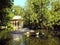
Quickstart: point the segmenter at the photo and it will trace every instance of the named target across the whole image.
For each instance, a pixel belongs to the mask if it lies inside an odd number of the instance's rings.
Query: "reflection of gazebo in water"
[[[13,24],[14,31],[15,30],[17,30],[22,28],[23,26],[23,18],[21,16],[17,15],[13,17],[11,21]]]

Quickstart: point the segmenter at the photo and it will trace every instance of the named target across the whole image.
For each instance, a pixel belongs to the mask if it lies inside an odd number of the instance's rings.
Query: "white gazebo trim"
[[[18,16],[14,16],[12,19],[12,20],[17,19],[22,19],[22,17],[17,15]]]

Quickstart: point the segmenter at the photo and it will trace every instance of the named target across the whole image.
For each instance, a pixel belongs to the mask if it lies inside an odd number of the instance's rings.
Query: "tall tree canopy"
[[[27,0],[27,7],[26,5],[27,9],[27,12],[29,12],[28,16],[29,14],[29,19],[32,24],[33,22],[38,24],[39,27],[42,27],[45,23],[47,20],[45,16],[46,14],[47,9],[48,10],[47,6],[48,8],[50,1],[48,0]]]
[[[60,15],[60,1],[58,0],[27,0],[26,11],[27,12],[26,15],[26,21],[25,21],[29,26],[29,24],[34,25],[34,26],[44,28],[45,27],[46,28],[47,27],[52,28],[53,25],[60,25],[59,20],[60,22],[60,17],[59,19]],[[34,24],[31,24],[32,23]],[[36,23],[36,24],[35,25],[35,23]],[[36,26],[36,25],[37,25],[38,26]],[[32,26],[31,25],[31,27],[32,27]]]
[[[10,20],[12,16],[11,8],[13,4],[13,0],[0,0],[0,26],[4,26],[8,25],[8,23]]]
[[[15,15],[19,15],[24,16],[25,14],[24,8],[23,8],[20,6],[14,6],[16,5],[13,6],[14,12]]]

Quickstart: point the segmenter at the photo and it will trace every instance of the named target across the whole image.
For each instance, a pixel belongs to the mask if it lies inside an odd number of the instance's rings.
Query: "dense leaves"
[[[19,15],[24,16],[25,14],[24,9],[22,7],[18,6],[13,6],[14,12],[15,15]]]
[[[27,0],[26,11],[27,12],[25,17],[27,17],[25,19],[27,20],[25,21],[26,25],[27,25],[34,28],[41,28],[50,29],[54,29],[54,25],[60,25],[59,20],[60,22],[60,5],[59,0]]]
[[[13,4],[13,0],[0,0],[0,27],[3,26],[7,26],[9,22],[12,17],[13,14],[12,13],[11,8]]]
[[[11,7],[13,3],[11,2],[14,0],[0,0],[0,9],[7,8],[11,8]]]
[[[29,22],[31,23],[28,23],[32,25],[33,24],[33,28],[34,26],[37,28],[43,28],[43,25],[47,24],[45,22],[47,21],[47,19],[45,15],[46,15],[46,11],[49,9],[47,7],[49,6],[49,3],[51,1],[47,0],[46,2],[45,0],[32,0],[32,1],[29,0],[27,1],[27,13],[29,11],[28,17],[30,18],[26,20],[30,20]],[[35,25],[37,25],[35,26]],[[36,26],[37,26],[37,27]]]

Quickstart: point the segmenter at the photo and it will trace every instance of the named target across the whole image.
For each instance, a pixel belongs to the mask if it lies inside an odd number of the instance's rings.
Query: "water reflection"
[[[21,41],[20,45],[24,45],[23,41],[22,43]]]
[[[49,35],[47,39],[46,36],[43,34],[42,36],[41,34],[38,36],[39,33],[35,33],[37,34],[36,36],[34,32],[33,34],[28,37],[27,35],[21,34],[9,34],[8,38],[9,36],[9,38],[12,37],[11,40],[6,41],[6,39],[5,39],[3,40],[0,42],[4,42],[4,41],[5,40],[5,43],[6,42],[9,43],[5,45],[51,45],[49,44],[54,45],[60,45],[59,41],[60,42],[59,40],[58,42],[58,38],[55,38],[50,35]],[[48,42],[48,43],[47,44],[47,42]]]
[[[23,35],[19,34],[12,34],[13,40],[13,44],[11,45],[24,45],[23,39]]]
[[[12,34],[14,42],[15,41],[17,41],[22,40],[23,36],[19,34]]]
[[[18,34],[12,34],[13,40],[9,42],[11,43],[12,41],[12,45],[29,45],[29,37],[24,37],[24,35]]]

